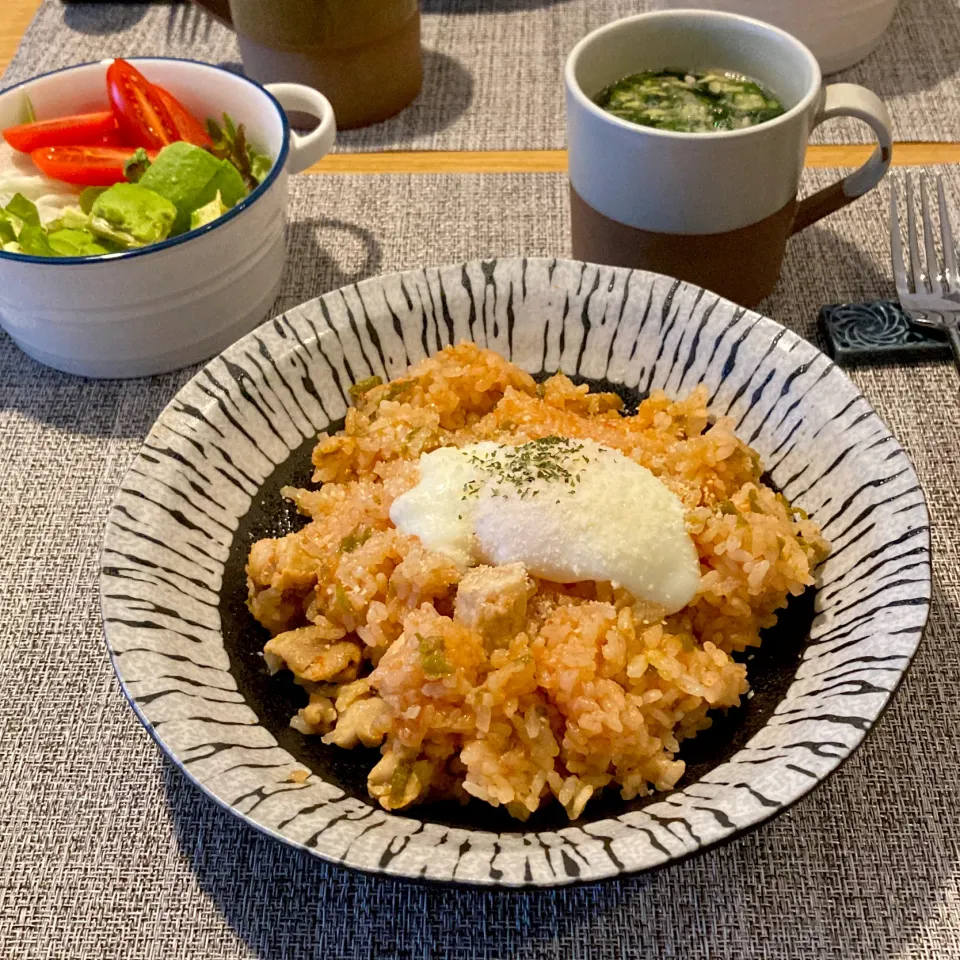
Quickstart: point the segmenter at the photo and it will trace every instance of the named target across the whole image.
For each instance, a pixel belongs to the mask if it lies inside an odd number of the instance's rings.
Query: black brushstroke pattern
[[[188,583],[209,593],[213,593],[208,582],[188,575],[179,570],[159,564],[137,554],[121,553],[110,551],[111,555],[121,557],[133,566],[129,568],[124,567],[105,565],[101,571],[108,576],[128,576],[131,570],[143,570],[154,571],[159,570],[173,577],[177,577]],[[182,585],[161,577],[169,585],[182,589]],[[197,599],[192,593],[192,598]]]
[[[823,585],[838,583],[843,580],[856,570],[863,563],[872,560],[880,556],[888,550],[916,537],[926,534],[929,528],[925,526],[919,526],[905,532],[899,537],[888,541],[881,546],[859,557],[851,567],[835,578],[824,578]],[[917,548],[926,553],[930,553],[926,546]],[[861,573],[855,579],[859,579],[866,575]]]
[[[631,350],[628,360],[628,364],[632,364],[641,341],[642,335],[651,314],[654,292],[654,286],[650,285],[645,306]],[[640,375],[641,379],[644,373],[642,369]]]
[[[662,356],[669,333],[676,321],[676,316],[681,308],[678,303],[676,312],[672,314],[672,321],[670,319],[675,296],[680,286],[680,281],[674,281],[664,300],[660,314],[660,341],[656,355],[650,366],[647,383],[644,392],[648,394],[651,390],[657,367]]]
[[[134,595],[110,593],[105,592],[103,595],[105,599],[111,599],[128,601],[130,608],[137,611],[157,614],[177,620],[186,625],[206,630],[215,630],[216,626],[206,623],[199,622],[186,617],[181,613],[169,607],[164,606],[146,598]]]
[[[359,348],[360,353],[371,375],[378,374],[381,369],[384,380],[388,378],[386,354],[380,345],[379,338],[376,339],[375,355],[371,355],[364,338],[361,334],[355,314],[344,292],[340,292],[339,297],[347,317],[348,325]],[[375,330],[359,288],[356,284],[352,288],[360,305],[368,329]],[[346,369],[353,383],[362,378],[352,371],[347,354],[346,346],[341,338],[340,342]],[[402,340],[402,330],[399,326],[399,320],[389,306],[385,291],[383,291],[383,300],[390,314],[395,330]],[[330,317],[325,315],[327,322],[332,324]],[[381,363],[378,369],[377,358]],[[369,340],[374,343],[372,336]]]
[[[139,707],[144,707],[158,700],[175,695],[179,695],[194,700],[198,700],[213,704],[238,704],[239,701],[206,696],[197,692],[184,691],[178,688],[171,688],[133,697],[134,701]],[[156,726],[161,722],[157,721]]]
[[[617,319],[611,332],[606,358],[605,369],[609,371],[613,356],[618,335],[629,298],[631,280],[634,275],[632,272],[627,274],[624,283],[623,292],[617,315]]]
[[[586,350],[589,338],[593,325],[589,315],[590,304],[593,297],[599,288],[600,282],[600,271],[597,269],[591,289],[585,298],[581,310],[581,322],[583,330],[580,346],[574,368],[579,375],[583,357]]]
[[[730,416],[734,406],[741,397],[746,393],[753,381],[754,376],[762,370],[765,362],[778,345],[780,340],[786,331],[782,330],[777,332],[771,340],[765,352],[757,363],[754,371],[743,380],[727,405],[726,414]],[[744,421],[762,394],[764,388],[770,381],[776,373],[776,369],[770,369],[762,386],[754,391],[753,400],[741,416],[736,425],[739,431]],[[734,349],[739,349],[739,343],[734,345]]]
[[[461,284],[468,296],[470,305],[469,317],[467,323],[467,328],[472,338],[477,339],[479,331],[476,329],[477,319],[477,310],[476,299],[473,292],[472,284],[469,275],[466,263],[462,268],[461,273]]]
[[[300,351],[291,353],[301,367],[302,372],[298,379],[300,385],[308,395],[312,397],[318,405],[326,418],[330,419],[332,415],[325,405],[322,394],[313,376],[313,371],[317,358],[327,362],[315,340],[311,341],[312,349],[300,335],[299,330],[288,322],[288,326],[299,344]],[[311,328],[316,332],[316,328],[310,323]]]
[[[684,342],[686,336],[697,309],[700,305],[706,291],[701,289],[697,293],[694,301],[682,330],[677,338],[673,356],[668,370],[663,379],[664,384],[669,383],[679,358]]]
[[[718,392],[735,368],[740,348],[756,327],[760,319],[758,315],[737,338],[732,345],[722,368],[717,388],[707,401],[710,406],[714,405]]]
[[[342,378],[337,364],[327,355],[327,348],[332,345],[327,337],[322,337],[310,317],[304,317],[314,330],[317,345],[329,368],[331,374],[336,383],[345,404],[349,404],[349,387],[366,376],[365,370],[356,375],[351,368],[349,358],[342,342],[338,341],[342,360],[347,379]],[[324,299],[319,301],[323,318],[329,328],[334,330],[333,321],[329,309]]]
[[[264,339],[255,332],[252,336],[260,357],[273,368],[274,380],[278,385],[282,384],[284,391],[284,398],[289,397],[289,402],[293,404],[301,418],[305,423],[310,423],[310,418],[294,390],[292,390],[278,367],[276,360],[270,352]],[[309,396],[322,407],[316,389],[309,378],[298,378],[300,385]],[[265,384],[269,386],[270,380],[266,371],[250,350],[246,354],[257,366],[261,373]],[[298,364],[302,362],[296,355],[291,353],[285,359],[294,364]]]
[[[687,375],[692,367],[698,353],[702,334],[713,314],[716,308],[721,301],[720,298],[716,298],[701,314],[701,319],[691,343],[688,353],[687,359],[684,364],[678,386],[678,390],[682,391]]]
[[[240,478],[240,482],[223,469],[219,464],[214,464],[213,468],[229,482],[251,496],[255,492],[260,482],[235,464],[230,456],[220,445],[207,437],[206,442]],[[168,421],[164,427],[175,435],[196,447],[206,463],[210,463],[208,454],[204,446],[195,439],[175,429]],[[198,422],[206,422],[204,416],[198,409],[186,404],[180,404],[175,407],[181,413],[187,415]]]

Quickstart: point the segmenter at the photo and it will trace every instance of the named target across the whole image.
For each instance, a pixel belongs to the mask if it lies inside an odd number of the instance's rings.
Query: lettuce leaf
[[[5,245],[16,242],[24,253],[39,256],[55,256],[47,241],[45,230],[41,225],[36,205],[18,192],[0,212],[0,239]]]
[[[54,257],[58,254],[51,245],[43,228],[39,226],[25,223],[19,232],[17,240],[25,253],[33,256],[48,257]]]
[[[21,124],[30,124],[36,122],[36,114],[31,100],[29,96],[24,93]]]
[[[79,199],[79,206],[83,213],[88,214],[90,213],[95,202],[100,195],[108,189],[107,187],[101,187],[91,186],[84,189],[81,193]]]
[[[273,159],[259,151],[247,141],[244,124],[236,125],[230,116],[224,112],[222,126],[215,120],[211,118],[207,120],[207,130],[213,142],[207,149],[214,155],[231,163],[239,172],[248,191],[254,190],[263,180],[273,166]]]
[[[26,226],[31,226],[40,227],[40,222],[39,214],[36,205],[21,194],[17,192],[12,198],[4,209],[9,214],[20,221]]]
[[[4,251],[44,257],[97,256],[116,251],[118,247],[97,237],[90,228],[90,218],[78,207],[68,207],[63,210],[61,217],[45,225],[42,224],[35,204],[20,194],[16,194],[5,208],[0,208],[0,246]]]
[[[62,211],[58,224],[61,227],[77,230],[89,230],[90,220],[88,213],[83,211],[81,207],[66,207]],[[54,228],[52,224],[47,225],[48,232]]]
[[[264,154],[256,153],[252,147],[248,147],[248,151],[250,159],[251,173],[258,184],[262,183],[273,167],[273,162],[269,157]]]
[[[130,158],[124,163],[124,175],[129,183],[138,183],[151,164],[151,161],[145,149],[141,147],[136,150]]]

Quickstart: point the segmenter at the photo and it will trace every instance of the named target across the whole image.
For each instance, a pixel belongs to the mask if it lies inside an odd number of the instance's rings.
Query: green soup
[[[600,92],[595,101],[602,109],[616,116],[639,125],[680,132],[705,133],[721,130],[738,130],[766,122],[784,113],[784,107],[776,97],[754,80],[734,73],[720,71],[688,72],[666,70],[631,74]]]

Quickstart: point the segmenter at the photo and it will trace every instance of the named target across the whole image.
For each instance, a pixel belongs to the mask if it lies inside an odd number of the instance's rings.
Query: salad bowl
[[[264,319],[277,293],[285,258],[284,231],[288,176],[317,162],[332,148],[337,130],[331,104],[315,90],[294,83],[264,86],[218,67],[193,61],[142,57],[130,61],[153,83],[165,88],[199,119],[230,117],[244,126],[249,141],[274,164],[253,191],[220,217],[195,230],[151,245],[98,256],[49,258],[0,251],[0,324],[23,350],[38,361],[66,372],[96,378],[136,377],[165,372],[213,356]],[[112,60],[69,67],[34,79],[0,92],[0,129],[19,123],[28,103],[39,120],[103,109],[106,102],[106,74]],[[303,136],[290,130],[285,109],[318,117],[318,127]],[[0,177],[0,195],[7,191]]]

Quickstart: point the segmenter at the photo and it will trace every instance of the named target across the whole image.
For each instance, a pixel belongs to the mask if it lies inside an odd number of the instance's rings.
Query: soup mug
[[[580,260],[652,270],[696,283],[750,307],[775,287],[788,237],[876,187],[890,166],[892,154],[891,120],[885,106],[873,92],[853,84],[822,85],[817,59],[798,39],[774,26],[739,15],[703,10],[679,10],[643,14],[611,23],[586,36],[571,52],[565,70],[573,254]],[[777,97],[786,109],[780,117],[748,128],[701,133],[676,132],[637,125],[602,110],[593,100],[604,88],[630,74],[668,69],[729,71],[756,80]],[[853,174],[800,201],[797,196],[809,135],[818,124],[837,116],[856,117],[870,125],[879,144],[867,162]]]

